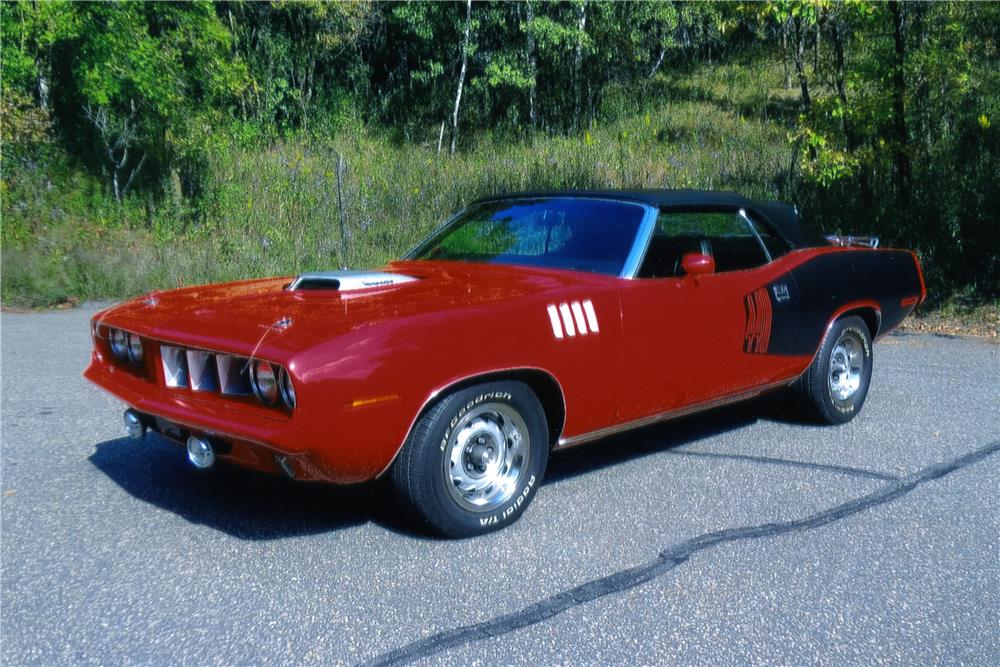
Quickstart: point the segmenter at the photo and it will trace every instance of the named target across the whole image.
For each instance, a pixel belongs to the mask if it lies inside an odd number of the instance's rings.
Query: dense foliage
[[[666,2],[360,2],[80,3],[23,1],[1,3],[3,286],[5,302],[49,303],[69,297],[121,296],[156,286],[287,272],[307,267],[376,264],[403,250],[446,214],[473,197],[499,190],[541,187],[714,187],[797,202],[807,219],[829,232],[873,233],[922,253],[933,298],[941,300],[956,292],[996,298],[1000,283],[1000,3],[917,3],[811,0],[729,4]]]

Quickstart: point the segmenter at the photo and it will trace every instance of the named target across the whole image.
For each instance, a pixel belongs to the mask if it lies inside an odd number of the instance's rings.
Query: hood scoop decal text
[[[342,292],[391,286],[416,281],[415,277],[399,274],[382,272],[360,271],[319,271],[300,274],[288,285],[287,290],[334,290]]]

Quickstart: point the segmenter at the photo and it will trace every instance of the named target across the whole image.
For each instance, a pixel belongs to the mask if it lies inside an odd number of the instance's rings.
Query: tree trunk
[[[341,244],[341,265],[342,269],[347,269],[348,265],[347,258],[347,248],[346,225],[345,213],[343,199],[343,182],[345,166],[343,155],[337,152],[337,187],[339,228]]]
[[[48,58],[38,54],[35,59],[36,79],[36,90],[39,107],[48,114],[50,111],[50,100],[49,73],[50,69],[48,63]],[[22,12],[21,19],[21,46],[22,52],[26,52],[24,43],[26,35],[24,17]],[[37,0],[32,0],[31,5],[31,12],[37,16],[38,10],[38,5]]]
[[[802,26],[800,17],[795,17],[793,21],[795,45],[793,52],[794,63],[801,90],[800,107],[801,113],[807,113],[811,107],[811,102],[804,62],[805,52],[805,31]]]
[[[661,65],[664,59],[665,55],[666,48],[662,46],[657,60],[648,75],[646,79],[651,79],[655,74]]]
[[[442,149],[443,139],[446,123],[447,125],[447,118],[442,120],[440,125],[439,138],[437,144],[437,155],[440,155]]]
[[[137,111],[133,100],[130,100],[131,113],[122,123],[120,130],[113,127],[113,121],[109,120],[108,109],[99,107],[95,108],[87,105],[84,110],[84,117],[90,121],[102,140],[108,160],[111,166],[112,188],[116,202],[121,203],[122,197],[127,194],[136,176],[142,170],[148,154],[143,154],[139,162],[131,171],[123,188],[121,184],[121,177],[128,163],[130,144],[134,138],[135,128],[133,124]],[[120,151],[121,157],[115,154]]]
[[[910,83],[911,97],[910,109],[911,121],[908,125],[908,131],[914,135],[924,137],[923,144],[910,143],[922,152],[933,143],[932,130],[933,119],[931,113],[932,106],[929,99],[930,85],[929,79],[923,68]],[[930,7],[917,4],[909,7],[909,21],[908,30],[910,41],[915,47],[918,52],[927,47],[928,34],[925,21],[927,11]]]
[[[112,177],[113,193],[117,204],[121,204],[121,196],[119,182],[119,176],[120,168],[116,166],[112,170]]]
[[[309,65],[299,79],[298,94],[301,118],[300,119],[301,127],[306,130],[308,126],[308,114],[313,94],[313,73],[315,69],[315,64],[314,62]]]
[[[122,196],[126,195],[130,189],[136,176],[141,170],[147,158],[147,154],[144,153],[136,167],[131,172],[122,190]]]
[[[39,107],[47,113],[50,111],[50,90],[47,76],[45,72],[47,68],[43,60],[36,60],[37,78],[37,91]]]
[[[183,190],[180,172],[176,166],[172,166],[169,170],[169,180],[168,184],[169,192],[169,196],[175,211],[180,211],[183,203]]]
[[[786,90],[791,88],[791,83],[790,70],[788,64],[788,46],[787,42],[788,26],[787,20],[781,25],[782,61],[784,80],[784,87]]]
[[[848,151],[852,152],[858,147],[856,142],[849,119],[845,80],[846,76],[846,70],[844,50],[845,31],[838,21],[834,20],[831,25],[831,39],[834,53],[835,75],[835,84],[838,96],[842,107],[841,124]]]
[[[897,191],[900,201],[905,207],[908,203],[911,167],[907,152],[908,135],[906,123],[904,102],[905,92],[904,66],[905,58],[905,43],[903,17],[903,11],[899,0],[892,0],[889,5],[893,20],[895,51],[895,58],[893,70],[892,83],[893,125],[895,151],[895,171]]]
[[[817,19],[815,27],[815,38],[813,58],[813,72],[814,76],[818,76],[819,68],[819,60],[821,44],[821,23],[819,19]]]
[[[458,131],[458,118],[463,87],[467,69],[468,49],[471,26],[471,14],[472,0],[467,0],[466,17],[462,48],[461,66],[452,117],[451,138],[450,154],[454,155],[456,150]]]
[[[574,113],[574,127],[578,129],[580,125],[582,74],[583,46],[583,38],[585,33],[586,23],[586,0],[584,0],[577,6],[578,30],[577,42],[574,53],[574,96],[575,100]]]
[[[526,47],[528,55],[530,83],[529,88],[529,119],[531,127],[534,129],[537,123],[536,106],[536,89],[537,67],[537,58],[535,40],[531,25],[534,18],[533,5],[532,0],[528,0],[525,5],[526,9],[527,30],[526,31]]]

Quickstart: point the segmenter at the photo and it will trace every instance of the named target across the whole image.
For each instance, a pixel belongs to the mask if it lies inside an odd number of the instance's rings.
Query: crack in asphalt
[[[912,474],[896,479],[878,490],[799,519],[709,532],[683,541],[662,551],[655,560],[602,577],[550,596],[520,610],[478,623],[440,632],[376,656],[362,664],[370,667],[406,664],[474,641],[488,639],[537,624],[579,605],[630,589],[659,577],[681,564],[695,553],[727,542],[770,537],[815,529],[875,507],[891,502],[911,492],[919,486],[976,463],[1000,451],[1000,440],[960,457],[926,467]]]
[[[713,458],[733,460],[801,468],[844,474],[849,476],[887,481],[899,481],[898,476],[860,468],[830,464],[825,464],[770,457],[710,452],[686,451],[675,451],[666,452],[670,455],[701,458]]]

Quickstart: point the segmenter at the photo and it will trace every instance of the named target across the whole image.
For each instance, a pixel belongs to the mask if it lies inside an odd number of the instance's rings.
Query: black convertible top
[[[513,199],[559,197],[610,199],[632,201],[663,209],[712,208],[727,210],[742,208],[769,222],[795,248],[824,246],[829,244],[821,235],[807,228],[803,223],[796,209],[792,206],[781,202],[752,200],[738,193],[720,191],[687,189],[648,189],[644,190],[573,190],[517,192],[483,198],[474,203]]]

